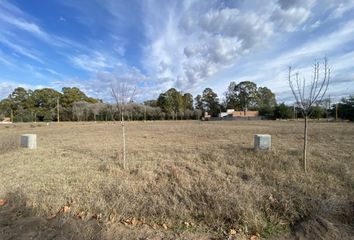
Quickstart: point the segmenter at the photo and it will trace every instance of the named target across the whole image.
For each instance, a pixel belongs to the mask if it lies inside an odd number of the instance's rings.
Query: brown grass
[[[354,125],[347,123],[331,123],[311,122],[309,133],[309,171],[306,176],[301,169],[302,123],[273,121],[217,122],[179,121],[175,122],[127,122],[127,171],[121,169],[121,131],[119,123],[64,123],[47,125],[43,124],[20,124],[6,128],[0,125],[0,198],[7,199],[8,204],[1,208],[8,214],[15,212],[17,217],[6,224],[14,229],[26,218],[36,218],[44,229],[50,229],[47,224],[52,224],[59,229],[72,228],[65,231],[68,235],[75,238],[117,239],[122,238],[145,239],[192,239],[227,238],[231,229],[236,229],[237,235],[231,237],[243,239],[255,234],[265,237],[279,235],[291,238],[300,232],[297,227],[320,218],[340,230],[342,225],[346,232],[331,234],[349,234],[354,226]],[[8,148],[4,136],[18,136],[22,133],[37,133],[38,149],[34,150]],[[253,133],[268,133],[272,135],[272,150],[268,152],[252,152]],[[3,228],[0,214],[0,237],[2,232],[10,239],[20,233]],[[42,222],[38,220],[49,216],[54,219]],[[64,233],[52,232],[58,236]],[[317,234],[325,234],[324,230]]]

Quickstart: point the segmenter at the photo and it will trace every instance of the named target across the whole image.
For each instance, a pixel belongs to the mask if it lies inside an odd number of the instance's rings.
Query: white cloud
[[[70,56],[69,57],[70,62],[74,64],[77,67],[84,70],[91,72],[95,72],[106,69],[112,67],[111,61],[109,61],[105,55],[96,51],[91,52],[93,53],[85,54],[81,54]]]
[[[146,89],[141,96],[153,95],[174,86],[181,90],[195,93],[195,89],[208,86],[224,91],[230,81],[251,80],[268,86],[278,92],[282,92],[284,88],[284,73],[288,65],[297,65],[301,68],[312,61],[316,57],[328,56],[335,69],[348,69],[352,58],[350,53],[337,60],[336,54],[345,48],[352,49],[347,44],[354,41],[354,22],[343,17],[348,16],[354,5],[353,1],[343,0],[336,2],[329,0],[270,0],[265,3],[261,0],[243,1],[226,1],[222,0],[204,1],[170,1],[118,2],[113,0],[95,1],[83,1],[79,4],[75,3],[64,3],[73,7],[77,18],[91,30],[97,28],[106,32],[102,37],[91,39],[86,36],[85,45],[45,31],[38,19],[31,17],[9,2],[0,0],[0,43],[17,53],[42,63],[41,74],[68,79],[66,74],[59,73],[45,59],[47,52],[40,52],[41,47],[37,42],[49,44],[52,50],[63,56],[65,61],[79,70],[75,75],[80,76],[85,72],[91,75],[91,80],[84,81],[73,78],[67,84],[78,84],[89,92],[107,96],[107,79],[125,76],[124,79],[145,79],[139,84]],[[8,66],[14,61],[1,55],[0,62]],[[137,64],[141,47],[144,55]],[[19,34],[19,38],[13,40],[8,33],[14,35]],[[139,70],[129,65],[144,66]],[[60,16],[58,21],[66,21],[64,17]],[[340,17],[341,25],[335,19]],[[69,18],[70,11],[64,16]],[[126,30],[130,34],[122,35]],[[139,40],[141,33],[145,37]],[[133,45],[138,42],[133,51]],[[135,14],[130,14],[133,9]]]
[[[45,86],[41,85],[35,85],[25,84],[13,81],[1,79],[0,82],[0,99],[2,99],[8,97],[9,93],[10,95],[14,89],[18,87],[22,87],[28,90],[29,89],[33,89],[31,90],[42,88]]]
[[[308,3],[302,7],[302,1],[295,1],[291,4],[281,6],[275,1],[271,1],[263,11],[258,11],[257,8],[251,9],[233,8],[220,4],[216,8],[213,3],[208,4],[204,2],[199,6],[200,2],[191,1],[186,4],[167,6],[167,10],[162,11],[157,18],[154,11],[158,7],[152,4],[146,7],[145,20],[147,36],[152,43],[145,50],[145,58],[142,62],[149,73],[159,79],[163,79],[169,83],[164,86],[176,86],[184,90],[192,91],[199,85],[218,72],[230,66],[238,59],[261,48],[274,36],[275,30],[279,33],[299,29],[311,14],[312,3]]]
[[[4,37],[1,37],[0,35],[0,42],[14,50],[16,52],[20,54],[38,62],[43,63],[43,60],[39,57],[37,53],[35,53],[32,51],[28,49],[16,44],[11,41],[10,41]]]
[[[336,4],[338,4],[334,9],[330,15],[330,19],[335,19],[340,18],[345,14],[353,9],[354,9],[354,2],[351,0],[344,0],[343,2],[339,2]]]

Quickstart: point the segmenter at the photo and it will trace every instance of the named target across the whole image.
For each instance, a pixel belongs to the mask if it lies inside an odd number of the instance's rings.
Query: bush
[[[292,108],[288,106],[283,103],[281,104],[276,106],[274,110],[274,116],[275,118],[286,119],[293,118],[293,113]]]

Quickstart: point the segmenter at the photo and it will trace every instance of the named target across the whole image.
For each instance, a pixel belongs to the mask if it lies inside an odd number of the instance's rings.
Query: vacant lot
[[[228,122],[171,121],[167,122],[130,122],[126,124],[127,146],[127,170],[122,169],[122,148],[121,127],[119,123],[95,123],[23,124],[0,126],[0,199],[5,200],[0,207],[0,239],[162,239],[257,239],[257,236],[284,239],[322,239],[350,238],[354,227],[354,125],[349,123],[337,123],[311,122],[309,132],[309,171],[306,176],[301,169],[301,155],[303,122],[258,121]],[[252,152],[253,136],[256,132],[272,134],[273,149],[268,152]],[[16,148],[20,133],[37,133],[38,149],[34,150]]]

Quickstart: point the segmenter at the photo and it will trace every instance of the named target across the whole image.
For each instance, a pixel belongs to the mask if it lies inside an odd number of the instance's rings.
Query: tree
[[[249,108],[255,107],[257,100],[257,86],[255,83],[248,81],[243,81],[236,85],[234,90],[239,101],[240,105],[245,112],[248,111]]]
[[[276,106],[276,102],[275,95],[269,88],[265,87],[259,87],[257,93],[257,99],[256,97],[257,104],[260,109],[270,107],[268,108],[273,108]]]
[[[257,106],[260,115],[270,119],[274,117],[274,112],[276,104],[275,95],[271,90],[266,87],[259,87],[257,91],[257,96],[256,100],[257,102]]]
[[[227,109],[240,109],[242,108],[239,97],[237,94],[236,89],[237,84],[235,82],[231,82],[228,87],[228,89],[225,93],[225,104]]]
[[[45,120],[48,121],[52,121],[55,117],[56,119],[57,99],[61,97],[61,93],[54,90],[55,89],[48,88],[44,88],[42,89],[38,89],[34,91],[33,92],[30,97],[33,102],[34,109],[36,114],[36,117],[41,121]]]
[[[185,104],[186,102],[182,93],[178,91],[174,88],[171,88],[165,92],[160,94],[157,100],[157,106],[161,108],[166,114],[170,114],[171,115],[173,119],[177,119],[177,115],[178,113],[182,116],[183,113],[185,109]],[[188,98],[187,102],[191,100],[189,99]],[[187,93],[187,97],[189,97],[188,95]]]
[[[5,116],[11,116],[11,114],[13,110],[13,104],[9,98],[6,98],[0,101],[0,112]],[[11,119],[12,121],[14,120],[12,119]]]
[[[62,88],[62,96],[61,94],[60,102],[63,107],[72,107],[72,104],[75,102],[86,101],[84,102],[95,103],[99,101],[96,99],[90,98],[86,96],[84,92],[82,92],[79,88],[73,87],[72,88],[68,87],[66,87]]]
[[[158,98],[157,100],[157,104],[162,110],[164,112],[167,114],[170,114],[173,110],[173,104],[172,100],[168,95],[167,93],[161,93]]]
[[[122,129],[123,149],[123,169],[126,169],[126,146],[125,129],[125,125],[124,121],[125,121],[124,115],[126,108],[127,103],[132,102],[133,98],[134,97],[136,88],[128,84],[127,79],[123,78],[122,79],[114,78],[115,82],[111,84],[111,92],[112,96],[116,103],[119,112],[121,117],[120,117]]]
[[[202,96],[198,94],[195,98],[195,108],[203,112],[204,111],[202,99]]]
[[[184,110],[193,110],[193,98],[192,94],[188,93],[185,93],[183,96],[183,104]]]
[[[73,116],[77,118],[75,119],[78,121],[82,121],[86,111],[87,111],[88,107],[88,103],[83,101],[78,101],[80,102],[75,102],[72,104],[72,108]]]
[[[148,100],[144,101],[144,105],[152,107],[158,107],[158,105],[157,100],[153,100],[155,99],[151,100]]]
[[[105,108],[105,104],[100,102],[96,103],[90,103],[88,106],[88,107],[93,115],[94,119],[95,123],[97,119],[96,120],[97,115],[99,115],[101,111]]]
[[[307,141],[308,123],[308,119],[313,113],[313,106],[317,106],[321,103],[326,92],[327,91],[330,79],[330,69],[328,65],[326,57],[321,65],[319,61],[316,61],[313,65],[313,76],[310,82],[307,82],[305,78],[301,81],[299,73],[292,74],[292,69],[293,68],[289,67],[288,78],[289,85],[293,95],[304,117],[304,134],[303,157],[303,167],[305,172],[307,172]],[[320,69],[322,71],[320,74]]]
[[[292,108],[288,106],[283,103],[282,103],[278,105],[274,108],[274,117],[276,118],[285,119],[289,119],[293,117],[293,113]]]
[[[325,114],[325,111],[323,107],[319,106],[313,106],[311,109],[312,114],[311,114],[310,118],[314,119],[318,119],[322,118]]]
[[[211,116],[217,116],[220,111],[220,106],[218,97],[216,93],[210,88],[206,88],[203,92],[202,97],[202,101],[204,110],[208,112]]]
[[[354,121],[354,96],[350,96],[349,98],[344,98],[340,101],[342,102],[338,104],[338,114],[341,119],[346,119],[350,121]]]

